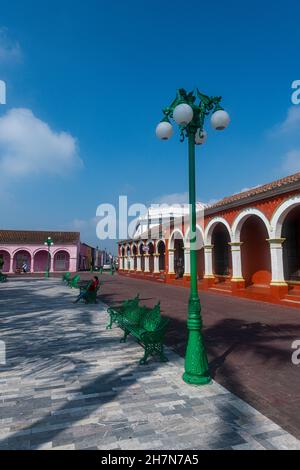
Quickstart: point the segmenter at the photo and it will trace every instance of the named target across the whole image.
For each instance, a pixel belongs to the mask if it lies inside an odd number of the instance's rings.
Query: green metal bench
[[[79,288],[79,284],[78,284],[80,280],[80,276],[79,275],[75,275],[74,277],[69,279],[68,284],[69,287],[74,288]]]
[[[127,336],[130,334],[137,339],[138,343],[144,348],[144,354],[138,363],[142,364],[146,364],[149,356],[158,356],[161,362],[165,362],[168,360],[164,354],[164,341],[165,335],[169,322],[168,318],[161,317],[160,310],[160,302],[155,307],[151,309],[144,306],[138,306],[132,309],[130,307],[123,315],[119,315],[116,322],[119,327],[124,331],[124,335],[120,342],[126,342]]]
[[[118,318],[126,313],[126,312],[136,308],[139,304],[140,299],[139,298],[139,293],[137,296],[132,299],[128,299],[124,301],[123,302],[120,307],[110,307],[106,310],[110,316],[110,320],[107,326],[106,325],[106,329],[111,329],[113,324],[118,322]]]
[[[80,290],[80,294],[84,292],[85,293],[85,297],[82,299],[88,304],[93,303],[97,303],[97,298],[98,292],[100,288],[100,284],[98,285],[96,290],[92,291],[88,291],[89,286],[91,285],[92,281],[91,281],[87,283],[87,284],[79,286]]]
[[[63,274],[62,279],[63,282],[68,283],[68,281],[69,281],[71,277],[71,273],[69,272],[65,272],[67,273]]]

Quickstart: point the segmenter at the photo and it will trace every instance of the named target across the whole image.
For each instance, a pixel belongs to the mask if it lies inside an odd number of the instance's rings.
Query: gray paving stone
[[[187,385],[181,380],[183,360],[167,347],[169,363],[163,364],[151,361],[148,366],[139,366],[138,362],[142,354],[141,348],[131,337],[126,344],[118,343],[123,333],[117,328],[106,330],[107,319],[106,308],[100,301],[97,305],[72,304],[76,292],[62,285],[59,279],[23,279],[10,280],[0,292],[0,313],[1,339],[6,342],[8,363],[0,368],[0,449],[183,449],[300,449],[300,442],[250,406],[215,382],[205,387],[195,387]]]

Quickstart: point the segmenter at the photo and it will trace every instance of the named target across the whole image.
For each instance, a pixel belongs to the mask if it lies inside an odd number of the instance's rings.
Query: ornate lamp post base
[[[200,301],[197,293],[195,293],[189,301],[187,326],[188,328],[188,340],[185,359],[185,371],[182,377],[185,382],[189,384],[200,385],[208,384],[211,380],[209,372],[207,356],[204,345],[202,333],[202,325]]]

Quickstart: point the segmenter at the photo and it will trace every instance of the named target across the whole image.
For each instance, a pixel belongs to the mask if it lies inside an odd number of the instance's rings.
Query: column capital
[[[266,239],[266,241],[267,241],[271,244],[269,245],[273,244],[282,245],[286,239],[287,238],[276,238],[272,239]]]
[[[204,245],[204,249],[208,249],[206,250],[210,249],[213,249],[214,247],[214,245]]]
[[[171,253],[173,252],[174,254],[175,250],[174,248],[170,248],[169,247],[168,252],[172,252]]]
[[[229,245],[232,247],[238,247],[242,246],[244,242],[228,242],[228,246]]]

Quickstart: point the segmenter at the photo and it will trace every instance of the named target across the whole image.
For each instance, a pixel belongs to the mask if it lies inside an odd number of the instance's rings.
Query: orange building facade
[[[300,307],[300,173],[296,174],[224,199],[204,209],[204,216],[197,220],[197,238],[200,242],[197,252],[197,269],[199,289],[258,300],[283,304],[287,306]],[[190,262],[189,225],[183,222],[181,218],[176,218],[167,228],[163,225],[155,230],[156,236],[152,238],[151,229],[132,240],[122,240],[118,242],[119,274],[188,287],[190,278]]]

